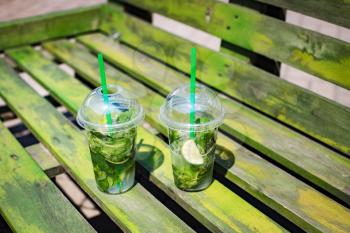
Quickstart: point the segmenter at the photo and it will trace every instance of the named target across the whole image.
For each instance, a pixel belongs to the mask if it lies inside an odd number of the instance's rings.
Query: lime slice
[[[203,164],[204,161],[202,156],[200,153],[194,140],[189,140],[185,142],[182,147],[181,152],[183,156],[189,163],[197,165]]]

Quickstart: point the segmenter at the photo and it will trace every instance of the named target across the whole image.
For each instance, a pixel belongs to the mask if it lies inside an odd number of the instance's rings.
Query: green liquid
[[[194,140],[203,158],[203,164],[193,164],[186,160],[184,155],[182,155],[181,150],[182,147],[185,142],[190,139],[189,137],[189,133],[184,131],[169,129],[169,143],[172,155],[172,165],[175,185],[180,189],[188,191],[197,191],[202,190],[208,187],[212,181],[213,169],[214,162],[215,156],[215,149],[216,141],[217,129],[210,130],[201,132],[195,132],[195,136]],[[203,122],[208,121],[208,118],[198,118],[195,122]]]
[[[98,132],[88,132],[88,138],[90,151],[96,182],[99,189],[104,192],[114,194],[121,193],[126,191],[133,186],[135,174],[135,148],[136,128],[131,128],[131,129],[123,131],[103,134]]]

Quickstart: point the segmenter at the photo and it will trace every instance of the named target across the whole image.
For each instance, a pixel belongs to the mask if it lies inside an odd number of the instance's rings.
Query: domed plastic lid
[[[108,105],[104,103],[103,96],[102,87],[99,87],[93,90],[85,99],[77,115],[77,121],[79,125],[88,130],[102,132],[110,132],[124,130],[137,125],[143,120],[144,114],[142,106],[134,99],[130,98],[131,94],[128,94],[126,90],[119,86],[113,85],[107,85],[109,103]],[[109,110],[112,120],[112,124],[107,125],[107,119],[106,115]]]
[[[168,127],[173,129],[190,130],[191,128],[196,131],[201,131],[215,128],[222,124],[224,118],[225,112],[223,107],[216,93],[212,91],[208,88],[200,84],[196,84],[195,103],[194,110],[195,108],[195,124],[191,125],[190,122],[191,102],[190,101],[190,89],[189,85],[185,85],[175,89],[174,91],[167,96],[166,101],[162,106],[160,110],[160,121]]]

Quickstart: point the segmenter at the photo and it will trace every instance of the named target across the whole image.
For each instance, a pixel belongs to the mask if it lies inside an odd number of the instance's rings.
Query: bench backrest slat
[[[62,12],[58,12],[11,21],[5,22],[0,22],[0,51],[8,48],[35,43],[46,40],[66,36],[70,36],[81,33],[92,31],[98,28],[100,16],[100,6],[94,6],[90,7],[75,9]]]
[[[224,54],[196,45],[198,54],[197,78],[206,84],[215,88],[222,92],[262,111],[270,116],[286,123],[350,155],[350,110],[334,102],[281,79],[251,65],[240,61]],[[107,20],[102,21],[101,29],[108,34],[118,31],[121,35],[120,40],[143,52],[160,60],[188,74],[190,69],[188,52],[194,44],[189,41],[157,28],[142,20],[123,12],[120,8],[110,4],[106,13]],[[159,74],[164,81],[152,83],[152,87],[160,83],[159,91],[163,89],[166,93],[170,90],[165,88],[167,79],[171,83],[175,83],[175,78],[170,76],[172,72],[168,71]],[[143,69],[144,74],[147,74],[150,64]],[[320,127],[320,125],[332,125],[332,127]],[[120,62],[125,61],[120,58]],[[132,61],[129,66],[133,65]]]
[[[152,12],[156,12],[180,21],[208,32],[236,45],[292,66],[348,89],[350,89],[350,48],[350,44],[321,34],[316,32],[301,28],[259,13],[253,10],[234,4],[228,4],[213,0],[198,0],[196,1],[184,0],[177,1],[167,0],[160,1],[156,0],[122,0],[125,2]]]
[[[350,2],[342,0],[296,0],[292,1],[288,0],[255,0],[262,2],[273,5],[279,7],[299,12],[304,14],[310,16],[324,20],[345,27],[350,28]]]

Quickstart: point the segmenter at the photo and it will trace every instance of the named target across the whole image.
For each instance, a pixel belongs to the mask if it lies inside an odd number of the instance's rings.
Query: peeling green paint
[[[2,74],[0,85],[0,95],[10,107],[23,121],[35,136],[45,145],[76,181],[123,230],[133,232],[193,232],[190,228],[138,183],[129,191],[121,195],[107,195],[99,191],[95,183],[91,161],[85,135],[73,125],[49,103],[21,80],[4,62],[0,60],[0,69]],[[77,86],[82,85],[78,83],[72,77],[69,79],[63,79],[55,80],[57,85],[46,85],[51,92],[55,92],[55,96],[61,100],[70,102],[75,100],[75,98],[67,99],[66,93],[73,89],[81,90],[75,94],[79,96],[81,104],[88,92]],[[33,69],[41,69],[42,67],[34,67],[35,63],[41,64],[45,58],[34,54],[39,52],[31,49],[31,52],[23,53],[36,58],[36,60],[28,59],[22,64],[25,70]],[[45,75],[45,72],[38,72],[30,71],[41,77],[40,78],[43,84],[45,79],[49,83],[51,77]],[[60,68],[56,65],[52,64],[59,73]],[[144,215],[144,210],[147,210],[147,216]],[[166,224],[161,221],[158,219],[163,219]],[[66,86],[61,84],[66,82]],[[75,112],[79,109],[75,108]]]
[[[340,210],[338,205],[334,205],[334,203],[329,203],[327,199],[321,196],[316,196],[315,193],[308,190],[299,190],[298,194],[299,194],[298,202],[305,207],[304,211],[308,214],[317,218],[320,219],[320,223],[326,226],[329,230],[329,232],[334,232],[345,233],[349,232],[348,224],[344,220],[348,219],[348,216],[342,215],[343,212]],[[332,207],[327,211],[319,211],[315,206],[320,205]]]
[[[224,161],[216,160],[224,168],[223,172],[227,178],[304,229],[315,231],[319,229],[326,231],[324,224],[320,226],[317,217],[303,212],[305,207],[297,202],[297,194],[299,189],[307,189],[316,197],[321,198],[322,194],[311,188],[282,170],[276,167],[252,153],[237,143],[220,134],[218,138],[218,142],[221,148],[233,153],[226,153],[226,157],[232,156]],[[141,147],[141,153],[137,160],[152,172],[151,180],[156,183],[177,201],[179,197],[174,193],[172,177],[170,160],[167,155],[168,151],[164,143],[152,139],[151,135],[140,129],[139,134],[144,140],[145,147]],[[79,74],[85,78],[89,82],[94,83],[94,77],[98,75],[98,70],[89,69],[90,61],[97,61],[88,54],[87,50],[78,44],[72,44],[66,41],[46,43],[44,47],[64,62],[68,62],[73,68],[77,69],[81,68]],[[115,65],[126,65],[117,57],[121,51],[131,51],[129,50],[120,50],[120,45],[116,42],[112,43],[105,39],[94,40],[93,36],[80,37],[79,40],[89,44],[91,48],[103,52],[106,58]],[[162,98],[156,93],[150,91],[146,101],[143,101],[144,97],[139,99],[146,111],[146,119],[151,121],[152,126],[156,128],[165,135],[167,133],[165,127],[158,123],[158,114],[154,114],[162,103]],[[250,119],[258,113],[248,112],[251,115],[244,115],[240,119],[241,111],[245,112],[243,105],[235,105],[231,104],[230,110],[233,118],[233,122],[242,122],[242,120]],[[147,79],[153,78],[153,76],[146,77],[142,75],[142,71],[136,71],[140,68],[126,67],[133,70],[133,74],[138,78]],[[320,212],[325,211],[336,203],[327,198],[328,203],[333,203],[330,205],[316,205]],[[121,85],[130,85],[137,82],[130,77],[126,76],[125,82]],[[203,217],[201,220],[211,229],[217,229],[213,224]],[[168,85],[168,80],[167,78],[162,81],[163,89],[170,89],[172,85]],[[152,145],[162,152],[154,153],[148,145]],[[340,211],[344,216],[350,213],[344,208],[340,208]],[[235,123],[234,127],[241,127],[240,125],[249,125],[250,120],[243,124]],[[148,157],[156,154],[160,159],[153,160]],[[186,203],[180,202],[187,209],[192,210]],[[161,161],[161,166],[155,165],[155,161]],[[216,186],[217,193],[224,191]],[[350,168],[344,167],[344,175]],[[74,59],[81,56],[85,58],[84,60]],[[217,209],[213,203],[209,208]],[[194,216],[198,216],[198,212],[191,212]],[[180,76],[175,76],[176,80],[181,80]],[[259,131],[252,131],[256,134],[259,135]],[[135,55],[135,53],[130,53],[129,57]],[[271,128],[271,122],[266,126]],[[323,163],[333,163],[328,160]],[[112,77],[109,82],[114,82]],[[146,165],[149,161],[152,165]],[[95,41],[99,42],[92,46]],[[331,166],[326,169],[332,170]],[[226,217],[220,219],[225,221]],[[146,64],[151,64],[149,60]],[[250,128],[255,129],[255,125]],[[276,141],[280,145],[280,140]],[[184,199],[185,196],[179,194]],[[238,227],[237,223],[233,226]],[[113,48],[115,44],[117,49]],[[285,135],[281,137],[289,137]]]
[[[259,13],[251,9],[234,4],[223,3],[214,0],[180,1],[162,0],[164,1],[148,0],[122,0],[152,12],[156,12],[211,33],[221,38],[234,44],[303,70],[344,87],[350,89],[350,83],[348,82],[349,70],[345,64],[339,64],[338,61],[347,60],[350,58],[350,44],[341,41],[309,30],[298,27]],[[299,43],[304,47],[311,45],[322,46],[323,52],[322,57],[318,56],[318,59],[326,62],[322,68],[322,72],[318,72],[318,66],[305,66],[297,60],[290,59],[290,55]],[[211,14],[209,22],[205,16],[206,9],[211,9]],[[297,37],[301,34],[305,36],[306,40]],[[192,9],[196,9],[195,13]],[[315,53],[313,57],[317,57]]]
[[[206,226],[213,231],[226,232],[235,229],[239,229],[245,232],[264,232],[258,228],[269,229],[273,232],[280,232],[285,230],[253,207],[238,196],[234,194],[217,181],[216,184],[205,191],[214,194],[210,196],[201,192],[195,193],[186,193],[176,188],[173,182],[170,154],[168,147],[164,142],[143,128],[139,128],[137,141],[140,148],[136,157],[138,162],[151,173],[150,180],[169,195]],[[61,60],[78,69],[78,73],[89,82],[98,85],[95,81],[94,77],[99,75],[97,70],[87,68],[93,63],[97,63],[96,58],[87,51],[82,46],[64,41],[57,41],[44,44],[44,48],[48,50]],[[161,125],[153,122],[157,122],[159,107],[163,103],[163,98],[159,95],[148,89],[148,95],[138,99],[144,107],[146,111],[146,119],[150,119],[153,125],[157,125],[164,133],[165,129]],[[122,86],[135,85],[137,82],[128,76],[124,76],[124,81],[115,80],[113,76],[109,76],[109,83],[117,83]],[[216,204],[218,195],[226,198],[227,202],[236,204],[230,205],[224,203]],[[247,218],[241,219],[242,211],[247,211],[246,215],[254,214],[255,218]],[[120,53],[124,52],[123,57],[127,57],[126,51],[131,51],[118,45]],[[216,205],[216,212],[211,212],[206,206]],[[230,220],[240,222],[234,225],[226,220],[226,216],[230,216]],[[140,66],[134,67],[142,72],[144,68]],[[238,204],[242,206],[242,209],[235,209]],[[124,62],[128,67],[130,58]],[[117,72],[117,71],[111,68],[109,72]],[[115,53],[115,50],[110,50],[110,54]],[[79,61],[79,57],[85,58]],[[259,224],[255,221],[259,218]],[[145,62],[148,66],[151,63]],[[104,50],[102,44],[101,51]],[[108,57],[105,52],[104,57]],[[206,202],[205,206],[202,202]]]
[[[325,0],[316,0],[318,1],[310,0],[297,0],[293,1],[285,0],[258,0],[258,1],[266,3],[280,7],[298,12],[317,18],[340,25],[345,27],[350,28],[350,15],[347,13],[350,12],[350,0],[331,0],[333,1]]]
[[[0,162],[1,166],[0,173],[1,177],[0,182],[0,212],[14,232],[58,232],[62,231],[77,232],[95,232],[93,229],[50,180],[35,162],[30,157],[28,153],[21,146],[0,121]],[[0,71],[3,66],[0,60]]]
[[[254,67],[241,62],[225,54],[217,53],[196,44],[198,55],[198,79],[207,84],[221,90],[222,92],[239,100],[310,135],[327,144],[347,154],[350,154],[350,110],[330,100],[324,98]],[[114,5],[110,4],[104,9],[107,19],[102,21],[101,28],[104,32],[111,33],[118,31],[122,34],[120,40],[186,73],[190,71],[188,51],[194,46],[191,42],[156,28],[148,23],[122,12],[122,10]],[[323,57],[333,57],[342,52],[335,46],[320,43],[311,36],[303,32],[284,34],[286,40],[292,38],[293,46],[290,50],[296,49],[308,52],[317,56],[318,61],[324,62]],[[253,21],[259,24],[261,17],[249,17],[249,15],[239,15],[237,10],[238,19],[235,19],[235,25],[244,29],[237,32],[237,38],[244,38],[251,34],[258,36],[250,41],[243,40],[240,42],[259,46],[262,49],[274,51],[276,41],[262,33],[257,33],[242,26],[240,22]],[[337,72],[349,69],[345,62],[343,69],[337,69]],[[278,34],[274,31],[270,34]],[[285,56],[291,56],[290,52]]]
[[[299,49],[295,49],[291,54],[290,58],[292,61],[300,63],[303,66],[307,67],[319,76],[323,76],[328,75],[328,80],[341,86],[345,85],[346,86],[350,86],[350,79],[344,79],[340,84],[337,77],[339,77],[350,73],[350,58],[341,58],[338,60],[333,61],[331,60],[323,60],[316,57],[311,53],[306,51],[302,51]]]
[[[100,23],[100,12],[101,6],[92,6],[83,8],[52,13],[23,19],[6,22],[0,22],[0,50],[22,45],[26,45],[39,42],[45,40],[74,35],[82,33],[96,30]]]
[[[342,156],[284,126],[254,111],[231,99],[222,97],[222,101],[227,113],[224,123],[220,128],[252,146],[275,160],[291,169],[337,196],[346,202],[350,201],[345,189],[349,184],[350,180],[346,178],[350,173],[350,161]],[[92,34],[79,37],[78,40],[82,42],[93,50],[103,52],[107,60],[118,66],[129,71],[136,78],[157,88],[164,95],[174,88],[184,83],[188,82],[186,77],[178,72],[173,71],[166,76],[160,78],[158,72],[151,72],[159,68],[164,69],[164,65],[154,60],[145,61],[139,64],[147,64],[140,71],[140,66],[136,67],[128,64],[119,58],[121,53],[128,51],[129,57],[135,56],[138,52],[125,48],[121,50],[122,45],[106,37],[99,34]],[[306,103],[306,106],[321,112],[312,112],[322,119],[323,110],[318,108],[311,107],[318,102]],[[247,88],[254,88],[259,96],[259,91],[258,86],[252,84],[247,80],[245,84]],[[303,104],[304,99],[302,97],[299,101]],[[315,164],[315,160],[320,162]],[[275,99],[281,98],[276,96]],[[122,57],[126,56],[124,53]]]

